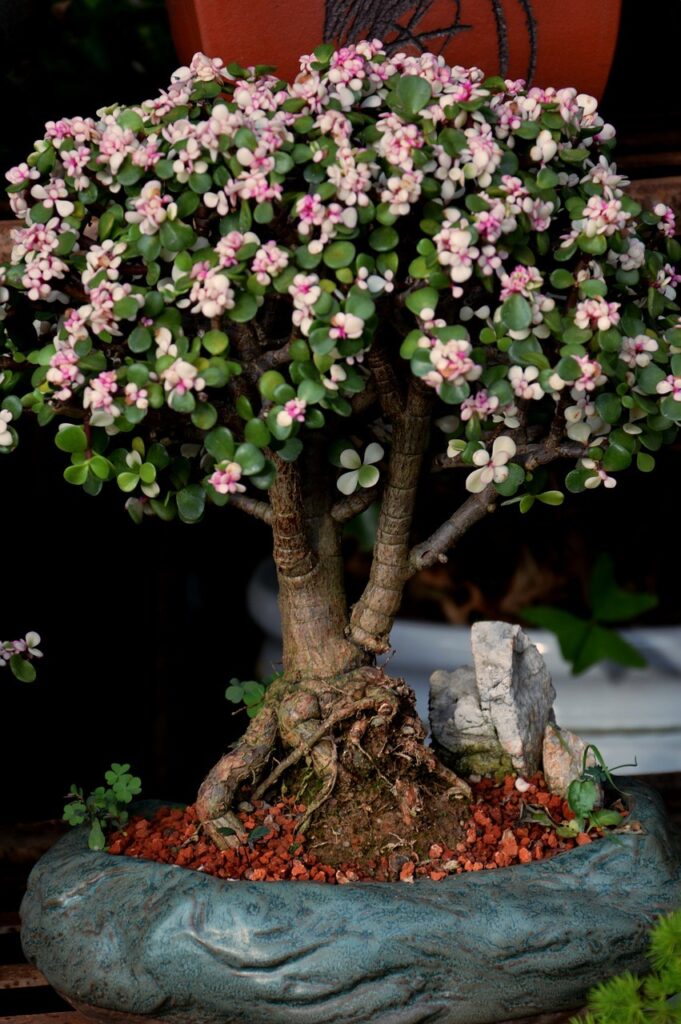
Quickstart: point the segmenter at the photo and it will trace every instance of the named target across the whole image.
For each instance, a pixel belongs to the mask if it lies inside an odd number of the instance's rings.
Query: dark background
[[[22,443],[17,453],[3,460],[0,477],[0,639],[12,639],[33,628],[41,632],[45,657],[34,685],[19,684],[7,671],[0,674],[0,822],[59,815],[69,784],[97,785],[111,761],[129,761],[143,778],[145,794],[190,800],[204,774],[246,722],[223,698],[230,677],[251,678],[261,636],[244,607],[244,590],[251,572],[268,551],[269,530],[232,509],[211,510],[203,523],[192,527],[149,521],[135,528],[123,508],[123,498],[110,487],[95,501],[62,481],[63,463],[48,430],[38,431],[22,420]],[[114,99],[131,102],[155,93],[176,66],[162,4],[153,0],[80,0],[54,4],[0,0],[0,55],[5,74],[0,164],[4,168],[23,159],[48,118],[87,113]],[[569,497],[561,510],[541,508],[524,517],[507,508],[473,530],[452,559],[452,576],[464,591],[475,585],[498,604],[527,556],[554,578],[555,597],[579,611],[590,563],[604,547],[615,555],[620,581],[659,593],[660,607],[648,621],[680,622],[678,512],[672,499],[680,468],[678,452],[667,452],[653,476],[619,474],[617,491]],[[651,0],[645,5],[626,0],[614,69],[601,110],[620,129],[622,165],[637,177],[677,173],[681,134],[677,79],[677,0]],[[418,586],[406,603],[409,614],[438,612],[438,603],[420,600]],[[425,484],[424,506],[444,508],[440,482]],[[355,556],[352,566],[361,574],[363,562]],[[425,518],[418,531],[434,526]]]

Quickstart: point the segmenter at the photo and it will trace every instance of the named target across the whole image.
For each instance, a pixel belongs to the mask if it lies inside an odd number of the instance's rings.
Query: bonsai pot
[[[615,972],[644,969],[648,927],[655,916],[678,906],[681,899],[681,849],[678,836],[666,822],[658,797],[638,781],[625,783],[625,797],[642,830],[584,846],[550,860],[509,869],[452,876],[439,883],[421,881],[411,884],[356,883],[340,887],[301,882],[228,882],[181,868],[89,851],[84,828],[61,839],[34,867],[22,906],[22,943],[27,957],[90,1022],[114,1020],[206,1024],[413,1024],[427,1020],[447,1024],[478,1024],[580,1006],[589,987]]]
[[[554,634],[530,627],[525,630],[539,648],[551,674],[557,696],[555,706],[557,721],[598,747],[609,765],[629,764],[636,758],[639,773],[681,772],[681,627],[675,626],[629,628],[621,632],[648,660],[647,669],[628,669],[609,663],[599,663],[576,678],[563,657]],[[417,697],[417,709],[424,722],[428,722],[429,677],[437,668],[450,670],[471,663],[470,627],[465,626],[397,618],[390,637],[394,652],[389,663],[391,673],[408,680]],[[281,635],[275,571],[270,560],[261,562],[248,585],[247,601],[250,614],[266,635],[257,666],[263,679],[281,659]]]
[[[453,4],[445,0],[379,0],[359,6],[345,0],[298,0],[294,11],[286,0],[254,0],[243,6],[235,0],[166,0],[175,45],[180,58],[187,63],[196,50],[246,65],[262,63],[264,53],[283,78],[290,79],[298,73],[300,54],[309,52],[323,40],[342,45],[364,39],[382,38],[390,50],[411,53],[427,51],[443,55],[450,65],[477,65],[491,75],[525,79],[539,85],[574,85],[584,92],[599,96],[605,87],[617,40],[621,0],[571,0],[566,4],[541,4],[527,0],[470,0]]]

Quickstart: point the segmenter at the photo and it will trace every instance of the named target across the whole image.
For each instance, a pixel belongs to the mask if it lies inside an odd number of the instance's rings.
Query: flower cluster
[[[28,409],[44,424],[61,418],[56,444],[70,457],[65,478],[94,494],[116,479],[131,514],[200,519],[207,500],[220,505],[248,487],[269,488],[278,459],[295,461],[329,416],[351,417],[361,392],[373,393],[374,345],[395,362],[400,358],[452,413],[447,448],[455,463],[473,467],[466,486],[512,495],[526,483],[525,450],[510,436],[567,438],[575,461],[566,483],[573,491],[605,484],[633,462],[648,471],[662,442],[672,441],[681,418],[681,323],[676,298],[680,252],[673,212],[661,203],[648,213],[626,194],[626,180],[611,160],[614,130],[601,119],[595,99],[571,89],[539,88],[446,64],[441,56],[389,54],[376,39],[335,49],[326,44],[301,59],[301,72],[291,84],[198,54],[157,97],[129,107],[113,104],[91,117],[50,121],[31,155],[6,174],[11,207],[23,225],[15,229],[10,263],[0,279],[0,298],[9,309],[34,309],[35,340],[26,335],[26,316],[5,317],[0,324],[0,451],[18,444],[16,421]],[[343,492],[375,485],[379,473],[365,418],[359,424],[369,462],[349,448],[338,484]]]

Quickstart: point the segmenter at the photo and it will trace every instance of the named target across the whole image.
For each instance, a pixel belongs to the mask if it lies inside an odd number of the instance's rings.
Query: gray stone
[[[495,774],[512,769],[510,761],[500,744],[493,723],[483,713],[477,688],[474,668],[464,667],[450,672],[438,670],[430,676],[429,713],[432,737],[444,759],[461,774]]]
[[[566,797],[570,782],[579,777],[582,772],[587,744],[576,734],[568,730],[559,728],[555,723],[550,723],[546,726],[543,742],[542,762],[544,775],[551,792]],[[594,766],[597,758],[589,751],[586,762],[586,766]]]
[[[471,633],[476,682],[483,716],[491,721],[501,746],[510,758],[514,769],[522,775],[531,775],[540,768],[544,731],[552,716],[552,709],[555,693],[548,670],[540,653],[519,626],[501,622],[478,622],[472,628]]]
[[[540,653],[518,626],[500,622],[479,622],[470,630],[475,668],[460,668],[452,672],[436,671],[430,678],[430,715],[433,740],[445,754],[445,758],[459,772],[481,774],[515,771],[523,775],[531,775],[540,768],[544,730],[553,717],[552,707],[555,693],[548,670]]]
[[[34,867],[21,908],[23,948],[29,960],[76,1006],[88,1005],[88,1020],[106,1022],[161,1021],[165,1024],[332,1024],[482,1024],[583,1005],[586,989],[614,973],[645,970],[649,926],[657,914],[668,912],[681,904],[681,867],[678,835],[667,825],[659,799],[644,785],[622,781],[625,796],[643,832],[618,835],[618,843],[596,842],[532,865],[451,876],[436,884],[425,878],[412,885],[374,883],[321,886],[312,882],[227,882],[189,869],[88,850],[86,829],[75,830],[57,843]]]

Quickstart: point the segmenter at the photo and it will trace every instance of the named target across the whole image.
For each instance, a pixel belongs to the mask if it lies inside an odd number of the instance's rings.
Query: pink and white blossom
[[[681,402],[681,376],[670,374],[656,385],[656,390],[658,394],[666,395],[670,395],[674,401]]]
[[[229,462],[221,462],[210,477],[208,481],[215,490],[221,494],[233,494],[243,492],[247,489],[240,481],[242,474],[241,466],[235,462],[231,461]]]
[[[294,398],[285,403],[282,410],[278,412],[276,419],[277,423],[280,427],[289,427],[295,422],[303,423],[305,420],[305,414],[307,406],[306,401],[298,398]]]
[[[642,367],[648,366],[652,358],[652,354],[658,351],[659,346],[657,341],[647,335],[638,335],[634,337],[627,337],[623,338],[620,352],[620,359],[631,368]]]
[[[472,493],[480,493],[487,485],[502,483],[508,478],[509,472],[508,462],[516,453],[516,444],[510,437],[501,435],[494,440],[491,454],[486,450],[480,449],[473,454],[473,462],[479,468],[473,471],[467,478],[465,484],[467,490]]]

